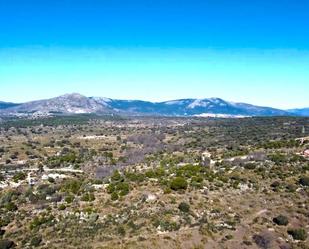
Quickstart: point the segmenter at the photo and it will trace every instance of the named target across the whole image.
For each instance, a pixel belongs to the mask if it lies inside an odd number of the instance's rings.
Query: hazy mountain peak
[[[34,112],[53,113],[70,113],[74,114],[87,113],[105,113],[111,111],[107,107],[89,98],[78,93],[70,93],[53,98],[49,99],[28,102],[12,108],[8,108],[6,112],[19,112],[17,113],[23,112],[30,113]]]
[[[218,115],[224,117],[257,116],[272,116],[293,115],[293,112],[289,112],[273,108],[256,106],[250,104],[242,103],[229,102],[219,98],[191,99],[193,98],[173,100],[162,102],[155,102],[136,100],[119,100],[101,97],[87,97],[78,93],[70,93],[49,99],[29,102],[20,105],[12,104],[6,104],[0,103],[0,109],[2,109],[2,113],[11,113],[11,114],[23,112],[28,113],[38,112],[49,113],[64,113],[68,114],[89,113],[120,113],[128,115],[150,115],[173,116],[208,116],[210,117]],[[294,112],[298,115],[298,112]]]
[[[77,98],[75,99],[82,98],[87,98],[87,97],[78,93],[67,93],[69,94],[65,94],[58,97],[59,98]]]
[[[301,116],[309,116],[309,107],[307,108],[303,108],[293,109],[287,110],[290,112],[296,115]]]
[[[19,104],[8,102],[6,102],[0,101],[0,111],[2,109],[6,109],[14,107],[19,105]]]

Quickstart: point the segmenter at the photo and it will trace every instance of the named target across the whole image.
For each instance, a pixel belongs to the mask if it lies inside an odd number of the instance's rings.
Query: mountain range
[[[287,111],[291,113],[292,113],[298,116],[309,116],[309,108],[302,108],[298,109],[291,109]]]
[[[183,99],[160,102],[155,102],[136,100],[121,100],[98,97],[87,97],[76,93],[64,95],[50,99],[33,101],[19,104],[13,103],[0,102],[0,114],[5,115],[15,115],[23,113],[40,113],[63,114],[80,114],[84,113],[107,114],[132,115],[148,115],[171,116],[189,116],[212,117],[235,117],[258,116],[309,116],[309,108],[288,110],[282,110],[269,107],[264,107],[243,103],[237,103],[231,102],[218,98],[192,99]]]
[[[8,102],[4,102],[0,101],[0,111],[2,109],[6,109],[12,107],[20,105],[18,104]]]

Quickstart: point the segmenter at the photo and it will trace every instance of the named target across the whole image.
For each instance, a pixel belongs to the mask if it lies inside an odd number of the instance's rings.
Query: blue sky
[[[303,0],[267,0],[253,1],[237,0],[233,1],[221,0],[200,1],[196,0],[160,0],[154,1],[86,0],[44,0],[0,0],[0,100],[18,102],[50,97],[70,92],[79,92],[88,96],[102,96],[114,98],[151,100],[156,101],[193,97],[219,97],[229,100],[285,108],[309,106],[309,1]]]

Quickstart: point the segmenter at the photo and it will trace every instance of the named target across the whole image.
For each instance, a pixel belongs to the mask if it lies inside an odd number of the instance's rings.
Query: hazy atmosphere
[[[309,249],[309,13],[309,0],[20,0],[0,0],[0,249],[262,249]]]
[[[308,10],[308,1],[264,1],[252,2],[238,0],[234,1],[127,1],[35,1],[1,0],[0,5],[0,101],[20,102],[53,97],[66,93],[77,92],[89,96],[98,96],[119,99],[136,99],[160,101],[184,98],[199,98],[218,97],[228,100],[284,109],[308,106],[309,79]]]

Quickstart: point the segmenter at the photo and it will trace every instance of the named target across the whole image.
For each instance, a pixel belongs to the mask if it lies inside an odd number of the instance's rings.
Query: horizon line
[[[309,107],[305,106],[299,107],[285,108],[281,108],[270,106],[258,104],[250,103],[252,102],[234,101],[226,100],[226,99],[219,97],[202,97],[204,98],[194,97],[178,98],[162,100],[158,101],[146,99],[130,98],[113,98],[102,96],[91,95],[91,96],[77,92],[71,92],[69,93],[64,93],[56,96],[50,97],[42,97],[30,100],[24,101],[18,102],[20,101],[8,100],[4,100],[0,99],[0,103],[3,102],[8,103],[19,104],[23,104],[31,102],[46,100],[47,100],[68,95],[74,95],[74,94],[89,98],[103,98],[112,100],[129,101],[138,101],[156,103],[160,103],[176,101],[185,100],[195,100],[216,99],[220,99],[224,101],[233,104],[231,103],[242,104],[247,104],[260,107],[272,108],[280,110],[288,111],[289,110],[300,109],[309,108]]]

